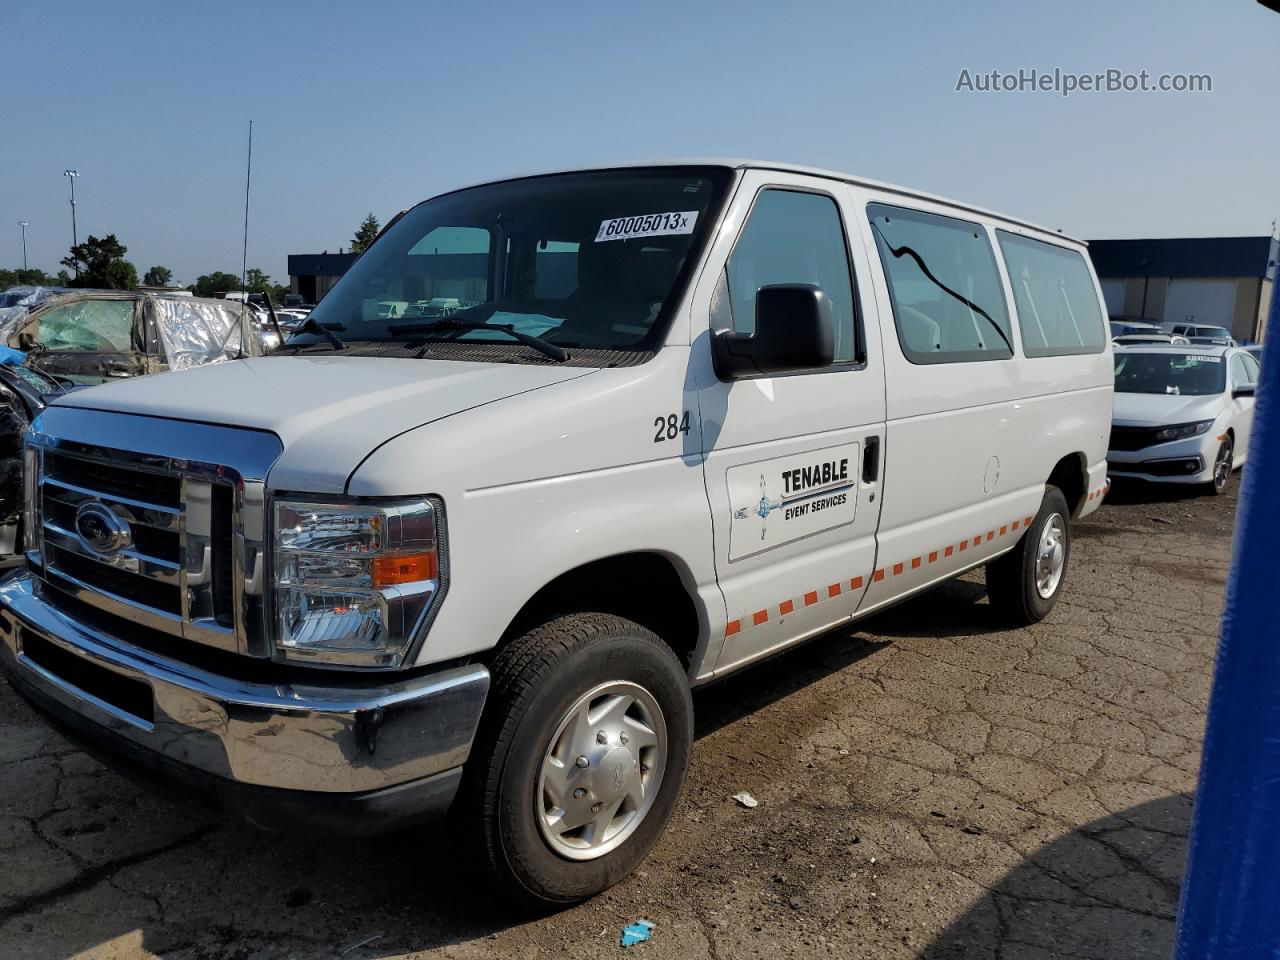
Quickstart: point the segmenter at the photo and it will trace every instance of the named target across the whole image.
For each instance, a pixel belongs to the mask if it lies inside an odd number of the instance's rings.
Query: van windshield
[[[1115,391],[1121,393],[1185,395],[1210,395],[1221,393],[1225,388],[1225,365],[1221,356],[1189,353],[1118,353],[1115,359]]]
[[[391,225],[310,314],[350,345],[362,341],[484,342],[484,346],[529,355],[529,351],[505,332],[473,328],[480,324],[506,327],[568,350],[643,351],[655,349],[719,211],[732,174],[727,168],[667,167],[566,174],[497,183],[455,192],[420,204]]]

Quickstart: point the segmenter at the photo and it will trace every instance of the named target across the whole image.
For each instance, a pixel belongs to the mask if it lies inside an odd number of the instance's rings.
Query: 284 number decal
[[[666,440],[674,440],[681,434],[688,435],[690,431],[690,418],[689,411],[685,410],[682,416],[675,413],[664,416],[655,417],[654,424],[656,431],[653,442],[657,443]]]

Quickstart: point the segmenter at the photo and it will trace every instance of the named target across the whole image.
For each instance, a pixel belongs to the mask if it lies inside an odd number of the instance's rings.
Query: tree
[[[363,252],[376,238],[381,228],[378,220],[371,211],[362,222],[353,238],[350,251],[358,254]]]
[[[252,268],[247,271],[245,285],[246,289],[252,292],[269,292],[272,285],[270,278],[264,271],[259,268]]]
[[[172,281],[172,272],[169,268],[162,266],[153,266],[146,271],[143,277],[143,284],[147,286],[165,287]]]
[[[7,289],[13,286],[66,286],[65,282],[60,283],[58,277],[45,274],[42,270],[35,268],[25,269],[19,268],[17,269],[0,269],[0,290]]]
[[[135,289],[138,283],[137,271],[133,264],[123,258],[128,249],[112,233],[101,239],[90,235],[85,242],[72,247],[68,256],[59,262],[70,269],[76,270],[79,275],[71,282],[71,286],[107,289]]]
[[[208,275],[203,275],[198,278],[191,288],[195,295],[201,297],[213,297],[218,294],[241,289],[240,277],[221,271],[216,271]]]

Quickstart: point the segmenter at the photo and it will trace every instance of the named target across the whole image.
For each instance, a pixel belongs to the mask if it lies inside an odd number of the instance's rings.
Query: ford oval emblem
[[[114,554],[131,543],[131,529],[128,523],[117,515],[104,503],[94,500],[82,502],[76,513],[75,522],[75,531],[81,542],[92,552],[104,555]]]

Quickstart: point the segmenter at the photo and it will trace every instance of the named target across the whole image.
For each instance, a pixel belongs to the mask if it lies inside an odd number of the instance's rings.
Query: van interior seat
[[[910,350],[918,353],[935,352],[941,349],[941,330],[939,324],[925,313],[911,306],[900,304],[899,327]]]

